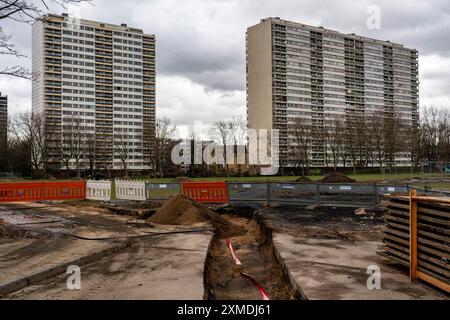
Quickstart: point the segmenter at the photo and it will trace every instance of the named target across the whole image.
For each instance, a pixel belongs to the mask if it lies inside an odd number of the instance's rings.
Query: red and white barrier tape
[[[235,260],[236,265],[241,265],[241,262],[238,257],[236,253],[230,240],[228,239],[226,239],[226,242],[230,250],[234,260]]]
[[[242,272],[241,271],[241,275],[246,278],[250,280],[255,286],[259,292],[263,300],[270,300],[269,296],[266,290],[252,277],[249,274]]]

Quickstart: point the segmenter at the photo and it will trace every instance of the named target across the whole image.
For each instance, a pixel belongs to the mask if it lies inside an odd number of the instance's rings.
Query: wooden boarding
[[[425,281],[450,293],[450,198],[445,198],[417,196],[416,191],[412,190],[409,197],[401,196],[387,196],[389,200],[382,203],[389,209],[384,218],[386,223],[383,238],[385,256],[400,264],[409,266],[411,281],[418,279]]]

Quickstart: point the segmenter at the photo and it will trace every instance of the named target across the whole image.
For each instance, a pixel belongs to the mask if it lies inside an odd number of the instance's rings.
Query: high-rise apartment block
[[[280,129],[280,161],[283,166],[294,166],[288,157],[292,152],[292,137],[289,131],[299,117],[305,120],[319,132],[326,129],[327,124],[337,119],[343,120],[350,116],[365,116],[377,113],[389,115],[394,113],[404,123],[416,124],[419,118],[418,87],[418,52],[399,44],[367,38],[353,34],[345,34],[319,27],[314,27],[277,18],[267,18],[247,30],[247,115],[249,128],[260,129]],[[311,144],[312,166],[319,167],[325,166],[325,159],[330,153],[329,147],[322,143]]]
[[[43,115],[48,137],[54,142],[49,145],[49,161],[53,168],[58,169],[64,168],[64,162],[68,157],[72,166],[79,160],[85,168],[121,170],[124,158],[129,170],[143,171],[150,168],[152,148],[155,130],[155,35],[145,34],[142,30],[129,27],[125,24],[117,25],[69,17],[66,13],[61,16],[50,14],[33,25],[32,46],[32,70],[40,75],[33,83],[32,94],[32,113]]]
[[[7,127],[8,107],[8,101],[7,96],[3,96],[1,92],[0,93],[0,146],[4,144],[6,142],[7,138]]]

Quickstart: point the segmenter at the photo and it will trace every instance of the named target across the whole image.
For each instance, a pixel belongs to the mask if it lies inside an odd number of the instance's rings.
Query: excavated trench
[[[204,298],[210,300],[261,300],[262,296],[253,282],[243,276],[241,272],[248,274],[262,287],[266,290],[271,300],[282,300],[307,299],[293,280],[273,244],[271,229],[267,227],[261,217],[251,208],[235,208],[230,212],[220,216],[231,224],[239,226],[243,231],[239,234],[229,234],[222,232],[215,232],[210,244],[205,264],[204,282],[205,290]],[[230,240],[242,265],[236,265],[235,261],[226,242],[226,238]]]

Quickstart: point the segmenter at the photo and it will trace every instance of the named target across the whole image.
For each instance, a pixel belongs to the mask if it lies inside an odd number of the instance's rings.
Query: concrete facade
[[[121,154],[127,153],[128,170],[142,171],[150,169],[151,144],[155,131],[155,35],[145,34],[142,30],[129,27],[125,24],[119,26],[100,22],[75,18],[64,15],[48,15],[33,25],[32,65],[33,71],[43,75],[33,82],[32,105],[33,112],[42,114],[45,118],[47,128],[52,128],[52,146],[50,154],[53,169],[63,168],[62,159],[66,157],[75,131],[82,133],[81,143],[83,168],[91,165],[92,159],[88,154],[95,155],[94,164],[96,169],[122,170]],[[71,165],[75,166],[75,159],[70,159]]]
[[[294,146],[291,130],[299,118],[319,132],[325,132],[336,119],[344,120],[348,117],[362,117],[372,114],[382,113],[388,116],[395,113],[403,123],[414,124],[418,122],[419,116],[418,85],[418,50],[406,48],[402,45],[368,38],[352,34],[344,34],[321,27],[315,27],[276,18],[268,18],[247,29],[247,105],[248,127],[254,129],[280,129],[280,161],[283,166],[295,166],[290,156],[293,152]],[[332,152],[317,136],[310,147],[311,161],[313,167],[324,167],[326,157]],[[397,163],[405,165],[409,163],[406,155],[401,155]],[[352,166],[349,161],[346,166]]]

